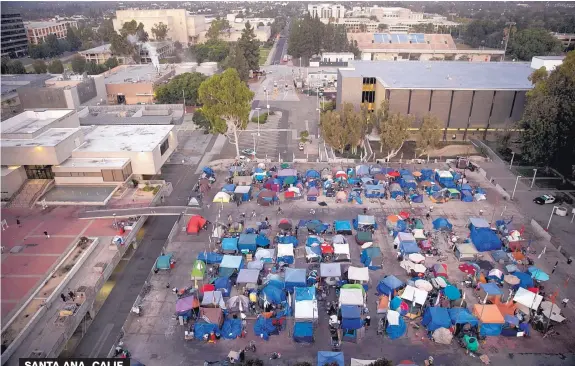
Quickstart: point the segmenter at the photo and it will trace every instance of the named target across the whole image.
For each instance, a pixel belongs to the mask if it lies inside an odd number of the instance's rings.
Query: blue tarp
[[[314,300],[315,298],[315,287],[296,287],[294,292],[295,296],[295,301],[298,302],[296,301]]]
[[[391,310],[395,310],[397,311],[399,307],[400,307],[402,303],[402,299],[400,297],[396,296],[397,297],[393,297],[389,303],[389,307]]]
[[[492,283],[480,283],[480,286],[483,291],[489,296],[493,296],[502,295],[502,291],[500,289],[496,284]]]
[[[449,328],[451,325],[451,319],[448,312],[448,308],[438,307],[429,307],[425,310],[422,321],[422,325],[426,327],[430,331],[434,331],[439,328]]]
[[[224,185],[221,191],[226,192],[230,194],[233,194],[235,190],[236,186],[233,184],[227,184],[225,185]]]
[[[293,291],[295,287],[302,287],[306,286],[306,269],[300,268],[285,268],[285,287],[289,292]]]
[[[261,234],[258,234],[256,239],[256,243],[258,247],[268,247],[270,244],[270,240],[265,234],[259,233]]]
[[[211,252],[201,252],[197,255],[197,259],[202,261],[206,263],[207,264],[218,264],[222,262],[223,256],[223,255],[217,253]]]
[[[462,190],[461,193],[461,200],[464,202],[473,202],[474,199],[471,191],[469,190]]]
[[[434,171],[430,169],[423,169],[419,172],[421,173],[421,177],[420,178],[422,181],[427,180],[432,181],[433,179],[433,177]]]
[[[392,275],[389,275],[383,279],[378,283],[377,290],[379,294],[388,295],[395,290],[403,286],[404,284],[403,282],[396,277]]]
[[[206,166],[207,167],[203,167],[202,171],[204,171],[202,172],[209,176],[214,176],[214,172],[211,168]]]
[[[230,251],[237,252],[238,250],[238,239],[236,238],[224,238],[222,241],[222,250],[225,251]]]
[[[278,243],[281,244],[293,244],[294,248],[298,246],[299,241],[296,236],[286,235],[284,236],[279,236],[278,239]]]
[[[443,229],[452,230],[452,224],[445,218],[443,217],[439,217],[433,221],[433,227],[436,231],[437,230]]]
[[[312,247],[311,246],[316,243],[319,244],[321,243],[319,238],[314,236],[308,236],[308,238],[306,240],[306,246]]]
[[[366,267],[371,267],[373,266],[373,260],[382,256],[381,250],[379,247],[375,247],[371,246],[373,247],[367,248],[362,250],[360,258],[361,263]],[[373,267],[374,268],[369,268],[375,270],[380,269],[377,267]]]
[[[445,295],[450,301],[456,300],[461,298],[461,294],[459,290],[455,286],[451,285],[448,286],[443,289],[444,296]]]
[[[495,232],[489,228],[475,228],[472,224],[470,227],[470,237],[477,250],[480,252],[490,251],[497,250],[501,249],[502,245],[501,241]]]
[[[277,334],[277,329],[272,323],[272,319],[266,319],[264,316],[260,315],[254,324],[254,334],[259,337],[265,339],[263,340],[268,340],[271,334]]]
[[[388,325],[386,328],[386,332],[390,339],[393,340],[401,337],[406,333],[407,329],[407,327],[403,317],[399,317],[399,324],[397,325]]]
[[[352,330],[361,329],[363,326],[363,320],[360,318],[342,318],[341,325],[341,329]]]
[[[242,267],[243,261],[243,257],[241,256],[224,255],[222,259],[220,264],[220,268],[228,268],[239,269]]]
[[[305,176],[307,178],[311,178],[313,179],[320,178],[321,175],[320,174],[318,171],[311,169],[310,169],[306,171]]]
[[[351,231],[352,231],[352,226],[349,221],[341,220],[339,221],[335,221],[334,223],[334,227],[336,232]]]
[[[194,328],[194,336],[198,339],[202,339],[205,335],[209,335],[212,332],[219,333],[219,329],[217,325],[216,324],[208,323],[204,321],[199,321],[195,323]]]
[[[257,238],[257,234],[240,234],[240,236],[238,240],[238,249],[241,251],[247,251],[254,252],[257,248],[256,240]]]
[[[478,319],[470,313],[468,309],[464,308],[449,308],[448,311],[452,324],[465,324],[469,323],[470,325],[475,326],[479,324]]]
[[[314,339],[313,336],[313,322],[295,322],[293,332],[293,338],[295,342],[302,343],[312,343]]]
[[[218,291],[221,291],[223,296],[225,297],[229,297],[231,293],[232,284],[229,278],[227,277],[218,277],[214,282],[215,289]]]
[[[399,248],[400,252],[404,255],[412,254],[413,253],[418,253],[420,252],[420,248],[418,246],[416,242],[408,241],[402,241],[399,246]]]
[[[235,339],[240,336],[242,328],[241,319],[236,319],[230,318],[225,320],[222,326],[221,333],[222,338],[227,339]]]
[[[518,271],[513,273],[516,277],[518,277],[520,281],[519,285],[515,286],[515,289],[519,287],[527,288],[529,287],[533,287],[534,282],[530,274],[524,272],[520,272]]]
[[[498,336],[501,334],[503,327],[504,324],[498,324],[482,323],[479,328],[480,328],[480,332],[479,330],[480,335],[485,336]]]
[[[317,366],[324,366],[327,364],[330,366],[334,365],[341,366],[345,366],[345,361],[343,352],[320,351],[318,351],[317,360]]]
[[[172,254],[169,254],[165,255],[159,256],[156,262],[156,269],[170,269],[170,263],[172,256]]]
[[[286,296],[284,291],[283,288],[281,288],[273,284],[267,284],[262,290],[262,296],[267,299],[270,303],[275,304],[280,304],[281,302],[286,300]]]

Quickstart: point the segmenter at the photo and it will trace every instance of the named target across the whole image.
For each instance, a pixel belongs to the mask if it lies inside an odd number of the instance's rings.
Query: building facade
[[[2,12],[1,17],[1,57],[5,57],[16,58],[25,56],[28,52],[28,43],[27,34],[20,13],[6,13]]]
[[[321,19],[338,19],[346,17],[346,10],[343,5],[329,4],[308,4],[308,11],[311,17],[317,17]]]
[[[412,27],[418,24],[426,24],[430,23],[436,26],[458,26],[459,24],[455,22],[447,20],[446,17],[436,14],[430,14],[418,12],[414,12],[407,8],[395,7],[385,7],[374,6],[370,7],[353,7],[350,13],[349,17],[376,17],[378,22],[387,25],[389,31],[410,31]]]
[[[55,34],[58,39],[64,39],[67,35],[67,31],[68,27],[77,28],[77,21],[67,21],[53,22],[27,22],[25,25],[27,33],[27,37],[30,43],[34,44],[38,44],[45,41],[47,37],[51,34]]]
[[[388,102],[390,112],[415,116],[415,121],[412,129],[418,129],[422,119],[427,113],[436,116],[443,123],[444,137],[462,139],[490,137],[502,130],[513,129],[515,124],[522,116],[526,100],[526,93],[533,87],[528,79],[533,70],[528,63],[509,63],[505,62],[491,63],[445,62],[405,62],[401,63],[389,61],[374,62],[354,61],[350,67],[338,69],[337,94],[336,104],[338,109],[345,103],[351,103],[358,108],[364,106],[373,111],[380,107],[383,101]]]
[[[117,32],[121,29],[124,23],[134,20],[144,25],[144,30],[153,38],[152,28],[157,24],[162,23],[168,26],[167,40],[178,41],[184,45],[195,44],[201,33],[206,31],[206,24],[204,15],[193,15],[189,13],[184,9],[158,9],[142,10],[130,9],[128,10],[116,10],[116,17],[113,21],[114,28]]]
[[[152,63],[152,58],[150,53],[152,53],[160,60],[164,59],[172,55],[175,50],[173,41],[161,41],[159,42],[146,42],[145,44],[139,45],[140,49],[140,62],[145,64]],[[115,57],[120,64],[132,64],[134,62],[131,56],[116,55],[112,53],[110,44],[104,44],[104,45],[78,52],[80,55],[84,56],[87,62],[94,62],[97,64],[103,64],[110,58]]]
[[[162,65],[158,68],[154,65],[148,64],[146,65],[122,65],[115,68],[104,74],[105,80],[104,79],[107,97],[107,104],[113,105],[118,104],[152,104],[154,101],[154,91],[157,86],[169,80],[175,73],[175,68],[171,65]]]

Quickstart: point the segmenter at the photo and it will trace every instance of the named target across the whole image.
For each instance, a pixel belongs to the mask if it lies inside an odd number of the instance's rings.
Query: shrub
[[[262,124],[266,123],[267,122],[268,114],[267,112],[263,112],[265,113],[260,113],[259,118],[259,122],[257,113],[252,117],[251,122]]]

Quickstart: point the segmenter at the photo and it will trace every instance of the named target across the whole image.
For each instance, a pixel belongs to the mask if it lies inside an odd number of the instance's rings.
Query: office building
[[[148,63],[152,63],[152,58],[149,53],[151,53],[161,60],[173,55],[175,50],[173,41],[160,41],[158,42],[148,42],[138,45],[140,52],[140,63],[146,64]],[[110,44],[104,44],[104,45],[78,52],[83,56],[84,56],[87,62],[94,62],[97,64],[103,64],[110,58],[115,57],[120,64],[131,64],[135,62],[131,56],[116,55],[112,53]]]
[[[1,57],[5,57],[16,58],[25,56],[28,52],[28,41],[25,28],[20,13],[15,13],[5,12],[3,11],[1,15]]]
[[[474,137],[483,138],[489,134],[512,127],[522,116],[526,100],[526,92],[531,89],[532,85],[528,78],[533,71],[529,63],[516,62],[512,63],[505,62],[487,63],[427,61],[400,62],[385,61],[351,61],[349,67],[338,69],[337,92],[337,109],[345,103],[351,103],[358,108],[363,105],[370,110],[378,109],[383,101],[389,101],[389,112],[413,115],[416,119],[413,128],[418,128],[423,116],[429,113],[440,119],[446,135],[464,139]]]
[[[323,20],[327,20],[331,19],[333,20],[343,18],[346,16],[346,10],[343,5],[329,4],[308,4],[308,11],[311,17],[317,17]]]
[[[402,31],[406,32],[411,30],[413,26],[420,24],[428,24],[430,23],[436,26],[458,26],[459,24],[452,21],[448,21],[446,17],[436,14],[430,14],[410,11],[410,9],[398,7],[386,7],[372,6],[370,7],[353,7],[348,16],[351,17],[364,17],[366,18],[375,17],[379,23],[386,24],[389,31]]]
[[[158,65],[149,64],[145,65],[121,65],[104,74],[104,81],[107,97],[107,104],[151,104],[154,100],[154,91],[156,87],[168,81],[171,77],[175,75],[175,68],[170,65]]]
[[[67,31],[68,27],[77,28],[77,21],[67,21],[47,22],[27,22],[25,25],[28,39],[31,44],[38,44],[45,41],[47,36],[51,34],[55,34],[58,39],[64,39],[67,35]]]

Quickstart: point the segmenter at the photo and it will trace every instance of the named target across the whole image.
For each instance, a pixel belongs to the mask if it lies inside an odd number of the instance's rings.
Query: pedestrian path
[[[268,121],[266,123],[259,125],[259,137],[258,134],[258,124],[251,122],[247,125],[246,131],[241,131],[239,135],[239,142],[240,152],[244,149],[253,149],[255,148],[258,158],[265,158],[266,155],[270,158],[276,157],[281,150],[287,148],[288,141],[282,141],[282,131],[276,131],[280,129],[281,112],[277,112],[273,115],[268,117]]]

